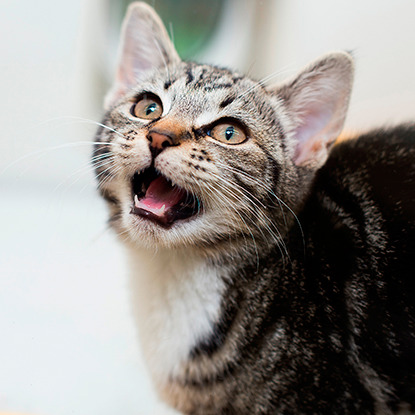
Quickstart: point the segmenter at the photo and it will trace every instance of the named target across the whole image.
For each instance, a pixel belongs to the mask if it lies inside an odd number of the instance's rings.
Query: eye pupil
[[[145,115],[150,115],[154,112],[155,112],[157,105],[156,103],[151,103],[153,104],[148,105],[145,112],[147,114]]]
[[[233,126],[229,126],[226,130],[225,132],[225,136],[226,140],[229,140],[234,136],[235,132],[235,128]]]

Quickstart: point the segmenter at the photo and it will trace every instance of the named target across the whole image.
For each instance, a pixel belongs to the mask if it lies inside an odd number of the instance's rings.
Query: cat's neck
[[[221,309],[222,297],[225,290],[225,280],[228,273],[225,267],[216,265],[202,256],[191,250],[161,250],[156,253],[144,250],[130,249],[129,254],[131,270],[131,279],[134,310],[144,354],[156,382],[162,382],[170,377],[180,375],[181,369],[190,356],[193,349],[202,341],[211,335],[214,323],[218,321]]]

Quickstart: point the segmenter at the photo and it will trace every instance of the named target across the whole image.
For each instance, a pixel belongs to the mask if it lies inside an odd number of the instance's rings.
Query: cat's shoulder
[[[319,176],[320,180],[334,182],[338,185],[357,187],[362,186],[370,186],[372,190],[378,192],[387,191],[408,190],[409,185],[414,192],[415,176],[415,124],[407,124],[390,128],[373,130],[350,139],[343,139],[334,146],[327,161],[321,170]]]
[[[356,165],[363,163],[362,167],[368,166],[385,162],[390,163],[403,158],[410,160],[415,157],[415,124],[405,124],[394,127],[375,129],[363,134],[357,135],[351,138],[343,137],[335,144],[331,153],[328,163],[332,162],[337,163],[338,161],[349,160],[351,164]]]
[[[380,255],[389,256],[392,249],[400,253],[399,258],[412,274],[415,233],[415,125],[403,125],[395,128],[374,130],[351,139],[343,140],[334,145],[326,162],[318,172],[308,198],[299,216],[305,234],[309,235],[308,246],[318,250],[318,256],[311,250],[313,258],[323,258],[335,265],[341,276],[359,256],[374,266],[374,262]],[[377,252],[378,257],[372,253]]]

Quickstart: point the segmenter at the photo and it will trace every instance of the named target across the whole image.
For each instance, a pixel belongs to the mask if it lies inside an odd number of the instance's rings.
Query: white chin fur
[[[132,201],[130,204],[124,203],[124,210],[121,221],[121,232],[119,232],[124,241],[127,238],[135,247],[155,250],[164,249],[177,249],[182,247],[186,247],[190,248],[199,245],[204,242],[210,242],[219,236],[228,235],[230,238],[235,228],[234,224],[227,223],[225,214],[219,215],[212,211],[200,213],[190,218],[176,221],[170,228],[165,228],[149,220],[130,213]]]
[[[200,223],[202,218],[194,217],[184,220],[180,220],[175,223],[169,228],[165,228],[158,224],[147,219],[128,213],[123,216],[123,228],[128,231],[129,240],[138,247],[157,250],[160,248],[176,248],[181,246],[192,245],[196,239],[196,234],[200,233],[200,228],[204,228]]]
[[[129,251],[129,256],[131,268],[131,280],[134,312],[138,327],[143,351],[154,379],[158,384],[167,382],[169,378],[180,375],[182,366],[192,350],[201,340],[205,339],[211,334],[213,325],[219,319],[222,294],[225,288],[223,270],[208,264],[207,261],[187,250],[173,250],[161,249],[156,253],[131,247]]]

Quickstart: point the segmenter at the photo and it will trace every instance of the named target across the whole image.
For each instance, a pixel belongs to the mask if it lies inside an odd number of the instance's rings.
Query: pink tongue
[[[139,200],[135,199],[135,206],[148,211],[158,216],[163,216],[165,212],[181,201],[185,195],[185,191],[176,187],[172,187],[168,181],[161,176],[160,176],[151,182],[144,197]]]

